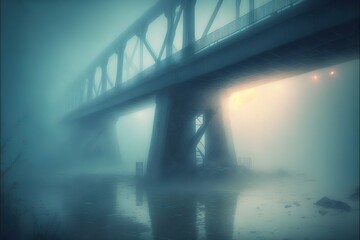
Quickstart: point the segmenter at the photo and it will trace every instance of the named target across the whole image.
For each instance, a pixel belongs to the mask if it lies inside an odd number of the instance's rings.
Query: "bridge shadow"
[[[152,225],[154,239],[172,239],[176,240],[187,239],[196,239],[196,197],[194,193],[183,194],[185,193],[175,191],[167,192],[150,191],[148,194],[149,211]]]
[[[238,192],[227,192],[223,191],[221,192],[214,192],[206,193],[201,196],[203,202],[205,206],[205,221],[206,239],[211,240],[215,240],[219,239],[228,240],[232,239],[233,233],[234,221]]]
[[[123,215],[117,211],[117,200],[118,180],[112,178],[90,177],[76,179],[70,182],[64,187],[63,192],[64,203],[63,210],[65,215],[64,224],[64,239],[115,239],[141,239],[141,234],[149,230],[147,226],[141,223],[135,221],[126,215]]]
[[[225,240],[232,239],[233,233],[233,228],[238,192],[212,191],[206,191],[198,189],[187,190],[178,190],[173,189],[162,191],[149,191],[147,192],[150,215],[154,239],[201,239],[216,240],[220,239]],[[205,236],[201,236],[202,231],[205,232]]]

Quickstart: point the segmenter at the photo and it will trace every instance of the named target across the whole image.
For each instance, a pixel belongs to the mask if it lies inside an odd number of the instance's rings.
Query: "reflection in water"
[[[224,240],[237,239],[334,239],[357,239],[359,232],[357,227],[359,222],[359,209],[355,202],[344,200],[352,206],[353,211],[344,213],[330,212],[326,215],[319,214],[319,209],[312,203],[323,195],[312,181],[302,178],[288,178],[237,190],[227,188],[222,190],[186,189],[176,186],[164,188],[145,188],[131,180],[114,177],[90,176],[68,180],[64,183],[37,187],[36,192],[28,193],[28,199],[24,199],[28,204],[33,206],[33,212],[39,222],[44,221],[46,227],[46,213],[56,215],[62,230],[59,239],[95,239],[99,240],[106,239],[205,239],[213,240],[218,239]],[[23,231],[32,231],[26,226],[22,226]],[[31,233],[27,233],[22,236],[31,236]],[[27,237],[23,239],[37,239],[32,237]],[[46,231],[52,231],[52,229],[42,229]]]
[[[115,203],[114,200],[114,185],[105,181],[96,181],[93,179],[78,179],[65,188],[64,199],[64,210],[68,213],[66,221],[68,226],[67,229],[69,233],[72,233],[72,236],[80,239],[88,239],[92,237],[96,238],[100,238],[106,234],[106,229],[110,224],[110,220],[109,218],[114,210]]]
[[[185,194],[177,191],[166,192],[158,191],[148,191],[148,195],[149,209],[153,231],[153,235],[154,239],[196,239],[196,197],[194,193]]]
[[[206,235],[208,240],[214,240],[221,239],[225,240],[232,239],[233,232],[234,216],[236,207],[238,192],[224,192],[226,191],[220,193],[216,192],[206,193],[204,197],[205,207],[205,223]]]
[[[234,213],[236,208],[237,196],[236,192],[213,191],[209,192],[202,190],[171,188],[146,188],[131,180],[114,177],[86,176],[69,180],[62,184],[44,188],[39,188],[40,192],[38,202],[41,198],[41,205],[33,209],[38,216],[46,207],[46,212],[52,212],[54,197],[49,197],[52,190],[59,193],[60,210],[55,214],[63,230],[59,239],[74,239],[78,240],[87,239],[187,239],[231,239],[233,234]]]
[[[116,213],[116,191],[117,183],[114,179],[98,178],[82,178],[69,182],[64,189],[64,210],[66,213],[65,224],[65,239],[140,239],[141,233],[147,230],[147,227],[142,224],[136,222],[129,218]]]
[[[201,222],[206,226],[204,227],[206,239],[219,239],[226,240],[232,238],[234,218],[238,192],[224,192],[215,191],[209,192],[201,190],[196,191],[184,190],[180,191],[178,189],[169,191],[160,190],[154,191],[148,191],[148,200],[154,239],[201,239],[201,226]],[[206,214],[201,214],[203,209]]]
[[[143,197],[144,191],[142,187],[143,186],[137,185],[136,186],[136,206],[142,206],[143,204]]]

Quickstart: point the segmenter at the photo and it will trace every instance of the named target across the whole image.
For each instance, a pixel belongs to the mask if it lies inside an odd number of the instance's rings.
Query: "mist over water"
[[[156,106],[152,98],[146,106],[119,116],[110,130],[114,141],[109,143],[102,139],[94,143],[94,151],[89,153],[72,128],[62,122],[64,115],[69,111],[65,101],[70,84],[110,42],[156,2],[148,0],[120,1],[41,1],[10,0],[1,2],[1,146],[2,190],[10,203],[4,219],[9,223],[6,230],[21,239],[305,239],[357,239],[359,235],[359,201],[348,198],[359,186],[359,59],[354,60],[273,82],[266,82],[254,87],[235,86],[222,100],[230,118],[229,132],[232,136],[239,168],[244,174],[233,182],[191,182],[187,184],[148,188],[134,180],[136,162],[143,162],[146,170]],[[350,212],[322,208],[313,204],[324,196],[345,202],[352,208]],[[228,17],[214,23],[215,28],[230,22]],[[226,4],[221,13],[225,15],[233,9]],[[195,35],[199,38],[202,32],[198,30]],[[200,22],[199,30],[206,23]],[[261,5],[267,1],[257,1]],[[201,2],[199,8],[207,4]],[[9,169],[4,175],[3,169]]]
[[[232,131],[238,156],[252,157],[254,169],[265,171],[281,168],[296,173],[306,173],[329,186],[336,186],[340,189],[348,185],[348,187],[357,185],[359,177],[359,153],[358,144],[359,116],[358,112],[359,106],[359,72],[358,68],[359,60],[329,67],[253,88],[253,98],[237,108],[233,100],[231,113]],[[318,76],[318,80],[313,80],[314,76]]]

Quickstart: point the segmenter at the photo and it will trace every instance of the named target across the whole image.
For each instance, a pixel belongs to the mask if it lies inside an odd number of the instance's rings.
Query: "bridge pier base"
[[[205,98],[191,91],[167,91],[157,95],[156,100],[156,108],[147,169],[147,176],[150,181],[161,181],[171,179],[186,178],[195,174],[196,170],[196,148],[197,144],[204,132],[206,140],[204,165],[212,166],[227,166],[235,164],[236,160],[231,136],[227,130],[227,123],[223,113],[219,97],[209,96]],[[204,125],[204,129],[199,128],[196,133],[195,117],[200,114],[204,114]],[[205,114],[211,112],[216,114]]]

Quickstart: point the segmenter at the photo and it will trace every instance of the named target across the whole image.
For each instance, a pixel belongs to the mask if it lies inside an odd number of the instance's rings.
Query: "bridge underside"
[[[289,44],[272,49],[247,59],[246,61],[228,66],[217,72],[209,73],[209,75],[204,75],[205,80],[207,76],[211,76],[211,80],[205,83],[216,88],[227,89],[232,87],[241,85],[246,86],[253,84],[259,84],[294,76],[306,72],[359,58],[359,21],[355,20],[317,33],[302,39],[291,42]]]

